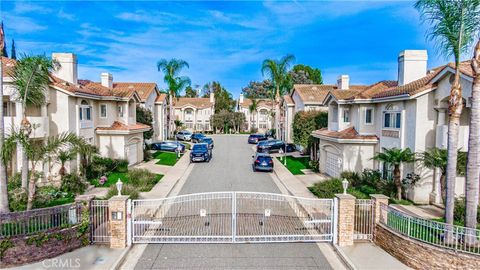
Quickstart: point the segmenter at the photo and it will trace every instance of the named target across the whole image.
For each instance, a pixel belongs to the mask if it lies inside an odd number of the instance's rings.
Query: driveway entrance
[[[133,200],[132,207],[133,243],[229,243],[310,242],[331,241],[333,234],[333,199],[309,199],[270,193],[250,192],[211,192],[185,195],[163,199]]]

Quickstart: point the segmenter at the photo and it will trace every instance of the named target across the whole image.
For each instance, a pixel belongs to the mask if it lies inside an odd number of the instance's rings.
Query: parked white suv
[[[177,140],[190,141],[191,141],[192,133],[190,131],[182,130],[184,131],[179,131],[176,135]]]

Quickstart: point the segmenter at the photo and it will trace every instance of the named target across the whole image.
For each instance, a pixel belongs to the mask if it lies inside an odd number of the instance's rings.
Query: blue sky
[[[262,80],[261,63],[265,58],[278,58],[290,52],[296,56],[296,62],[321,68],[325,83],[334,83],[339,74],[349,74],[353,84],[371,83],[384,79],[396,79],[398,53],[404,49],[429,49],[429,68],[445,63],[446,59],[435,52],[432,43],[425,39],[426,28],[421,23],[411,1],[388,2],[370,1],[318,1],[272,2],[250,1],[178,2],[156,1],[137,2],[116,1],[84,2],[78,1],[20,2],[2,1],[2,13],[8,48],[13,37],[18,51],[33,54],[60,52],[72,52],[77,54],[79,63],[79,77],[99,81],[101,72],[112,72],[115,81],[154,81],[164,88],[162,76],[156,69],[156,62],[162,58],[178,58],[186,60],[191,67],[183,73],[191,78],[193,84],[201,85],[213,80],[220,81],[235,97],[250,80]]]

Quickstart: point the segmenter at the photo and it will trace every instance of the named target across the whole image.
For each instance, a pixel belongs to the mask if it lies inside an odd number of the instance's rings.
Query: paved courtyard
[[[332,269],[316,243],[277,243],[273,244],[149,244],[138,261],[135,269]],[[215,146],[213,153],[213,158],[210,163],[200,163],[196,164],[181,190],[179,194],[219,191],[248,191],[281,193],[268,173],[256,173],[252,171],[251,166],[252,146],[246,143],[247,136],[214,136]]]

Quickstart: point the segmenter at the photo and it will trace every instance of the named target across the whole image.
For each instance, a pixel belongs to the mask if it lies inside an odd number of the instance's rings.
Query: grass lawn
[[[176,153],[172,152],[168,152],[158,151],[153,154],[153,158],[155,159],[159,159],[159,160],[156,164],[162,165],[171,166],[175,165],[178,160],[177,157]]]
[[[120,177],[120,179],[123,183],[127,183],[128,181],[128,173],[124,172],[125,173],[117,172],[113,172],[108,175],[107,180],[104,184],[105,185],[100,185],[99,180],[100,179],[94,179],[89,182],[94,185],[96,187],[108,187],[115,184],[118,180]]]
[[[286,167],[292,174],[297,175],[301,175],[305,174],[300,170],[305,169],[311,169],[311,165],[310,167],[309,162],[310,161],[309,157],[304,157],[296,158],[291,156],[287,156],[287,163]],[[277,157],[277,158],[283,165],[284,159],[284,157]]]

